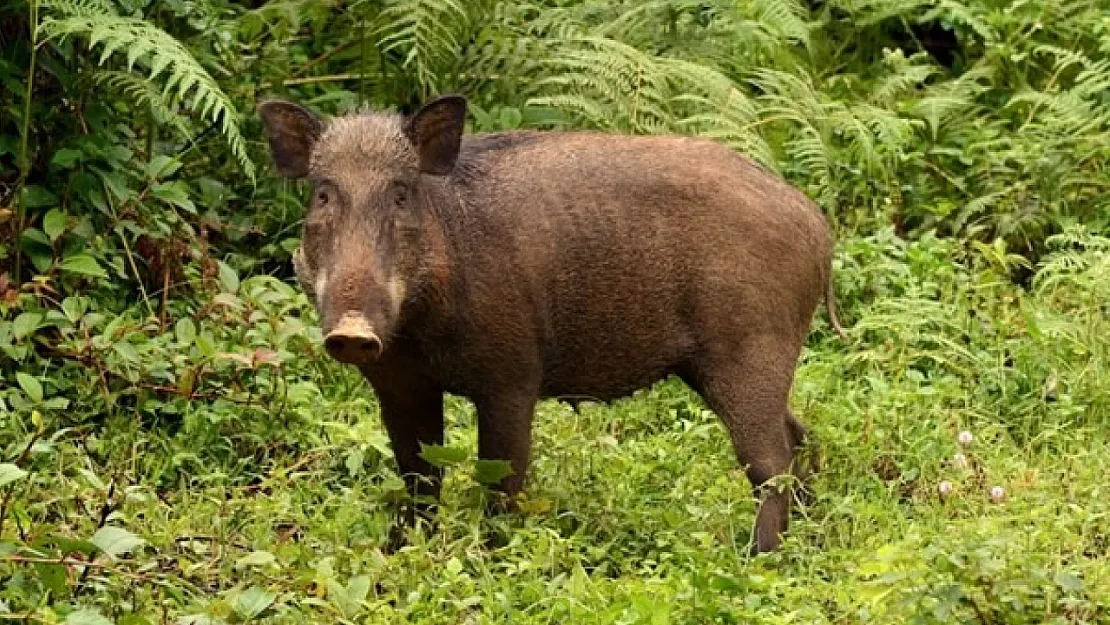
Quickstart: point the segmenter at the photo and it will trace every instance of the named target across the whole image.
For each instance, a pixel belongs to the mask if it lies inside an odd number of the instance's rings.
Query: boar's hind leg
[[[513,473],[504,479],[495,487],[506,496],[494,503],[491,511],[512,510],[515,504],[514,498],[522,490],[530,457],[533,413],[538,396],[538,392],[530,390],[509,391],[476,400],[478,419],[479,457],[484,460],[505,460],[509,462]]]
[[[794,463],[793,470],[799,481],[801,488],[798,499],[807,506],[811,501],[811,495],[808,489],[809,477],[820,469],[820,450],[810,439],[808,429],[787,409],[787,424],[791,437],[791,444],[794,450]]]
[[[415,500],[401,505],[398,522],[394,527],[390,539],[390,548],[398,548],[403,541],[404,527],[414,525],[417,514],[429,519],[434,506],[434,501],[439,495],[442,471],[420,458],[421,444],[442,445],[444,437],[444,422],[442,394],[436,389],[419,385],[404,385],[405,388],[376,389],[381,409],[381,417],[389,435],[399,471],[402,475],[408,492]]]
[[[696,366],[695,387],[725,424],[739,460],[746,468],[749,479],[760,500],[755,526],[755,539],[752,549],[753,553],[772,551],[778,547],[781,535],[787,528],[791,493],[777,485],[767,484],[773,477],[790,474],[798,437],[805,433],[788,425],[793,418],[787,405],[795,362],[787,342],[768,337],[749,341],[738,349],[709,356]]]

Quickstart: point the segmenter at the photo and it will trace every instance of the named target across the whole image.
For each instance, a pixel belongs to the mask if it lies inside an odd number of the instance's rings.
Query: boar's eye
[[[393,198],[395,206],[400,207],[405,206],[408,200],[409,191],[408,186],[404,183],[399,181],[393,182]]]
[[[329,181],[324,180],[317,183],[314,189],[311,203],[313,208],[323,209],[336,205],[339,199],[337,191],[334,185]]]

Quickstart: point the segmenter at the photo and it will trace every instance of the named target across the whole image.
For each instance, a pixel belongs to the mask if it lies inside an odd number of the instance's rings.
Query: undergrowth
[[[1099,0],[708,0],[481,0],[271,0],[18,0],[0,5],[0,620],[39,623],[635,623],[1110,623],[1110,563],[1108,346],[1110,303],[1110,11]],[[840,342],[818,317],[798,370],[793,399],[824,460],[780,553],[752,558],[744,555],[756,506],[720,425],[693,392],[671,379],[609,405],[544,402],[537,411],[535,462],[522,514],[485,518],[472,405],[450,397],[448,446],[435,454],[449,469],[439,525],[417,529],[399,553],[382,552],[400,484],[372,394],[358,375],[324,358],[314,313],[290,275],[305,191],[271,175],[254,107],[260,97],[283,94],[326,114],[370,106],[408,111],[434,94],[458,90],[471,98],[470,130],[591,128],[623,133],[685,133],[716,137],[786,177],[817,201],[837,231],[836,293],[849,338]]]

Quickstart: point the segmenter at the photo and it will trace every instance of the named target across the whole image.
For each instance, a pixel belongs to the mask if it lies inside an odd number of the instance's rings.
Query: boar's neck
[[[420,287],[405,329],[407,334],[436,341],[440,346],[448,334],[451,341],[463,339],[467,328],[475,327],[478,317],[489,316],[491,307],[500,309],[507,288],[512,290],[520,276],[514,261],[516,238],[510,223],[512,219],[496,201],[497,191],[485,189],[482,171],[469,167],[426,186],[425,197],[431,219],[427,220],[424,233],[424,259]]]
[[[427,208],[429,218],[424,222],[423,241],[424,247],[422,269],[418,279],[419,287],[406,307],[408,309],[406,331],[414,336],[429,335],[437,337],[450,330],[458,322],[461,311],[465,310],[464,302],[468,299],[466,274],[465,212],[469,210],[466,185],[461,185],[448,178],[434,179],[423,189],[420,200]]]

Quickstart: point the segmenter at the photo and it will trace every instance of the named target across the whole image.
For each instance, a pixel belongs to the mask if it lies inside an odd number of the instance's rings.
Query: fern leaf
[[[392,0],[379,15],[375,30],[384,51],[398,51],[404,54],[404,65],[414,70],[421,85],[436,90],[436,84],[461,55],[465,35],[469,32],[475,16],[484,12],[487,3],[483,0],[464,2],[460,0]]]
[[[39,25],[40,32],[48,39],[63,39],[69,37],[84,37],[91,47],[102,46],[100,65],[118,50],[128,50],[129,65],[132,57],[151,60],[151,67],[147,80],[153,80],[164,71],[169,72],[162,89],[162,101],[171,91],[176,89],[176,98],[183,103],[191,91],[193,95],[189,108],[195,111],[198,103],[203,100],[212,104],[204,119],[219,126],[232,153],[248,176],[254,181],[255,168],[248,154],[245,141],[240,133],[233,104],[211,76],[178,40],[149,22],[139,19],[119,16],[109,11],[100,11],[103,7],[102,3],[88,0],[59,2],[48,0],[42,5],[52,12]]]
[[[172,105],[151,82],[135,74],[128,72],[107,70],[94,73],[91,78],[92,82],[102,88],[125,94],[128,101],[148,108],[158,122],[170,126],[186,139],[192,139],[192,134],[186,120],[174,111]]]

